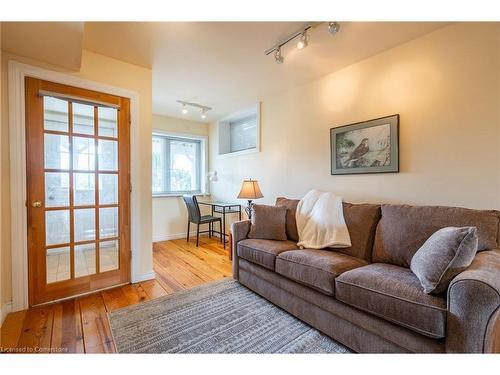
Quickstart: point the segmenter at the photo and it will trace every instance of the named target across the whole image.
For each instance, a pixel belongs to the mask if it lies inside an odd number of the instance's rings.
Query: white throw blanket
[[[296,214],[296,219],[299,238],[298,246],[306,248],[317,249],[329,247],[351,247],[351,242],[347,227],[343,215],[342,198],[336,195],[332,192],[327,192],[316,190],[311,190],[300,201],[297,207]]]

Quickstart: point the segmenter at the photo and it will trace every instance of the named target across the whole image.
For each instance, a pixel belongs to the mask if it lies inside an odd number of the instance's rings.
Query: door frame
[[[135,156],[139,155],[139,95],[133,91],[88,80],[71,75],[45,69],[11,60],[8,64],[8,74],[10,165],[11,240],[12,272],[12,312],[29,308],[28,295],[28,255],[27,232],[27,215],[26,202],[27,198],[26,171],[25,108],[25,77],[31,77],[90,90],[103,92],[130,99],[130,133],[131,183],[132,187],[139,186],[139,178],[137,160]],[[140,200],[138,189],[132,189],[130,198],[131,208],[131,281],[136,282],[154,278],[153,270],[145,274],[140,274],[140,252],[138,215],[140,207]]]

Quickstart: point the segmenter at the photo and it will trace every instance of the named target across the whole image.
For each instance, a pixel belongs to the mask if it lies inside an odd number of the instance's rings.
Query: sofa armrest
[[[242,240],[247,238],[250,228],[250,220],[243,220],[245,221],[240,221],[232,223],[231,227],[232,237],[232,270],[234,279],[238,279],[239,273],[239,265],[237,253],[237,243]]]
[[[446,342],[446,351],[458,353],[486,353],[498,350],[500,331],[500,249],[478,252],[470,267],[453,279],[448,289],[448,308]]]

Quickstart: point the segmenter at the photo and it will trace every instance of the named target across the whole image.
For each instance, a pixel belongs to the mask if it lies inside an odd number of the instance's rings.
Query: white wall
[[[186,207],[181,197],[173,196],[168,196],[164,197],[153,197],[152,212],[152,221],[153,241],[160,241],[177,238],[181,238],[186,235],[187,225],[187,212]],[[207,124],[203,123],[157,115],[153,115],[153,130],[160,130],[175,134],[193,135],[202,136],[208,136],[209,129]],[[198,198],[202,200],[203,196]]]
[[[300,198],[310,189],[317,188],[335,191],[351,202],[380,202],[461,206],[484,209],[500,209],[500,24],[459,23],[451,25],[345,68],[305,85],[272,97],[262,98],[261,115],[261,153],[228,158],[217,158],[217,127],[212,123],[210,128],[211,152],[211,169],[218,170],[219,180],[212,190],[215,199],[234,200],[240,188],[242,179],[250,177],[258,180],[265,197],[257,202],[272,203],[278,195]],[[329,128],[393,114],[400,113],[400,173],[388,174],[331,176]]]

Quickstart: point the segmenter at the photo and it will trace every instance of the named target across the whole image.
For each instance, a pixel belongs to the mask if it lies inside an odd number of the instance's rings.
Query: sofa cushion
[[[276,262],[276,272],[290,279],[311,287],[326,294],[330,295],[334,295],[334,282],[335,278],[344,272],[368,264],[366,261],[347,255],[327,250],[306,249],[302,250],[297,250],[287,251],[278,255]]]
[[[282,206],[286,207],[286,233],[287,239],[293,241],[298,242],[299,238],[296,220],[296,214],[297,206],[300,200],[296,199],[289,199],[282,197],[278,197],[276,200],[276,206]]]
[[[344,202],[343,205],[343,211],[344,217],[349,233],[351,241],[351,246],[347,248],[337,248],[334,250],[339,252],[370,261],[372,252],[376,228],[380,217],[380,205],[370,204],[355,204]]]
[[[275,267],[275,260],[277,255],[285,251],[298,249],[296,243],[289,241],[282,241],[258,239],[245,239],[237,243],[237,255],[242,258],[250,262],[257,264],[274,271]]]
[[[286,207],[254,204],[251,209],[251,226],[248,234],[248,238],[257,239],[280,240],[286,240],[286,208]]]
[[[476,253],[478,240],[477,235],[477,229],[474,227],[464,227],[460,228],[452,227],[447,227],[439,230],[433,234],[415,254],[412,259],[410,264],[410,268],[420,281],[426,293],[438,294],[446,291],[452,279],[468,267],[472,262]]]
[[[382,215],[376,230],[372,261],[379,263],[388,263],[405,267],[409,267],[412,258],[415,253],[434,232],[445,227],[459,227],[472,226],[478,229],[478,251],[497,248],[497,238],[499,229],[500,213],[496,211],[484,211],[453,207],[428,206],[382,205],[381,209]]]
[[[445,338],[446,326],[447,307],[445,297],[425,294],[417,277],[407,268],[386,264],[375,263],[343,273],[335,281],[335,298],[349,305],[373,314],[391,322],[395,323],[430,337],[437,338]]]

